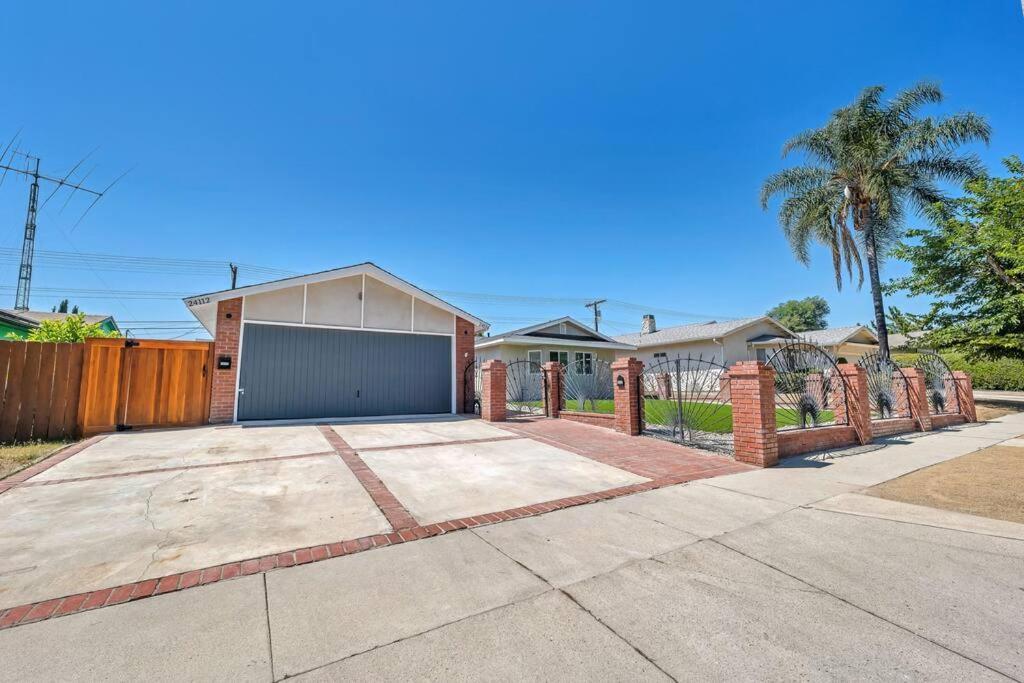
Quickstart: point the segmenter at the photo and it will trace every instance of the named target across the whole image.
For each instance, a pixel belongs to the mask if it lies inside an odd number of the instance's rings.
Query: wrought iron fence
[[[725,366],[711,359],[689,356],[665,359],[645,367],[639,381],[643,434],[715,451],[733,452],[732,414],[728,372]]]
[[[846,385],[835,359],[822,348],[809,342],[792,341],[787,343],[773,353],[765,363],[775,370],[775,397],[777,430],[781,430],[848,424]]]
[[[915,360],[914,365],[924,374],[928,401],[930,407],[933,414],[960,413],[959,398],[951,368],[939,354],[933,351],[921,351]]]
[[[540,364],[529,360],[517,360],[508,363],[506,373],[506,409],[508,417],[537,416],[543,416],[548,414],[546,401],[548,384],[546,373]]]
[[[561,373],[563,400],[562,410],[604,413],[614,413],[614,390],[611,364],[604,360],[588,357],[561,366]]]
[[[866,374],[871,414],[872,419],[881,419],[907,417],[912,417],[910,394],[910,384],[901,367],[889,358],[884,357],[877,353],[871,353],[859,359],[856,364],[864,369]]]
[[[479,360],[475,360],[465,366],[463,373],[464,399],[464,412],[479,414],[481,413],[481,395],[483,381],[481,363]]]

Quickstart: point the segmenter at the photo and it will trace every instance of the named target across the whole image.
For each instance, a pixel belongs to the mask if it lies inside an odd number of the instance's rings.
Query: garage
[[[486,323],[373,264],[367,263],[255,285],[188,297],[184,303],[215,339],[210,421],[297,420],[422,415],[462,412],[464,391],[464,368],[473,362],[473,338],[487,329]]]

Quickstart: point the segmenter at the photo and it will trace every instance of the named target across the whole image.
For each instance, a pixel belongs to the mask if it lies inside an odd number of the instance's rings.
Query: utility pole
[[[607,302],[605,298],[600,300],[595,300],[586,304],[585,307],[589,308],[593,308],[594,324],[594,330],[599,332],[599,321],[601,317],[600,308],[600,304]]]
[[[236,288],[238,270],[238,266],[233,263],[229,263],[229,265],[231,276],[231,288],[232,290]]]
[[[41,159],[14,149],[8,159],[8,152],[16,140],[12,140],[0,155],[0,184],[9,172],[31,180],[15,302],[15,310],[28,310],[30,297],[35,241],[37,224],[38,200],[40,181],[45,181],[56,185],[53,190],[43,203],[44,206],[62,187],[69,187],[72,191],[64,205],[65,207],[75,192],[80,191],[93,196],[93,200],[75,224],[75,227],[115,183],[125,176],[123,173],[102,191],[86,188],[82,183],[89,174],[85,174],[79,182],[69,182],[71,175],[75,173],[88,156],[79,161],[63,178],[50,177],[40,172]],[[24,158],[24,167],[13,165],[18,157]]]

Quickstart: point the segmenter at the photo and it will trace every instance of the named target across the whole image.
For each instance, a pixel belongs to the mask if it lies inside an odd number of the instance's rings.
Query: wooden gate
[[[202,425],[208,421],[212,376],[213,342],[121,339],[91,339],[86,342],[82,375],[82,388],[78,413],[78,423],[83,437],[109,431],[139,428]]]

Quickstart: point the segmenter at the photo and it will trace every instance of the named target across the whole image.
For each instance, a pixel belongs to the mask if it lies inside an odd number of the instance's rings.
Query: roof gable
[[[781,333],[788,337],[795,336],[780,323],[769,316],[760,316],[720,322],[714,321],[684,325],[661,329],[655,332],[646,334],[638,333],[616,336],[616,340],[621,342],[635,345],[640,348],[692,342],[726,337],[738,333],[747,328],[762,322],[767,323],[779,329]]]
[[[526,336],[599,341],[617,343],[616,339],[605,335],[589,327],[570,316],[560,318],[499,334],[498,337]]]

